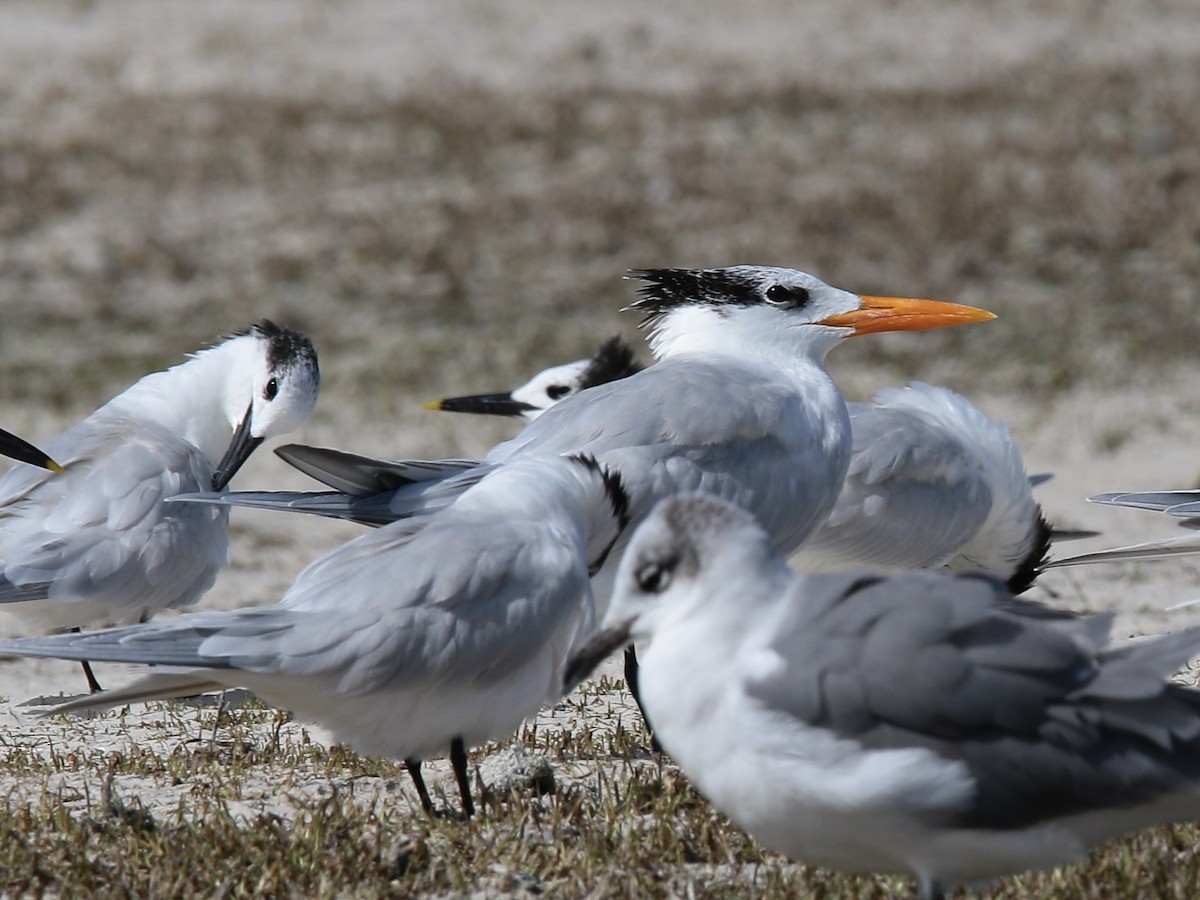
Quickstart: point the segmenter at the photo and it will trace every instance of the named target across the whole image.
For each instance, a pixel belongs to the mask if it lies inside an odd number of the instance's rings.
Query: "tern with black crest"
[[[73,628],[94,623],[143,621],[164,608],[187,606],[209,589],[228,558],[228,511],[166,502],[181,493],[222,489],[263,439],[293,430],[307,419],[317,400],[319,377],[316,353],[307,337],[265,319],[165,371],[147,375],[72,428],[45,443],[46,451],[62,464],[64,474],[19,466],[0,477],[0,609],[37,628]]]

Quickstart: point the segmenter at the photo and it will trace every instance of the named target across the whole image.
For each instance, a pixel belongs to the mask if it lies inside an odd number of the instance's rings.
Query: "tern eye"
[[[809,299],[809,293],[807,289],[800,287],[790,288],[780,284],[776,284],[768,288],[765,295],[768,303],[778,306],[785,306],[798,309],[806,305]]]
[[[264,398],[269,401],[275,399],[278,393],[278,383],[276,378],[271,378],[268,382],[264,389]]]
[[[547,388],[546,392],[548,397],[553,400],[558,400],[566,396],[570,391],[569,386],[563,385],[552,385]]]
[[[661,593],[667,589],[671,582],[672,569],[668,566],[657,562],[643,564],[634,574],[639,588],[646,593],[657,594]]]

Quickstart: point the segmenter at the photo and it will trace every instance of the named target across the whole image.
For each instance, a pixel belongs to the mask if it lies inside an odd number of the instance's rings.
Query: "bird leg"
[[[85,660],[81,660],[81,664],[89,689],[89,693],[94,694],[102,691],[103,689],[96,678],[89,662]],[[81,627],[77,627],[69,629],[70,633],[81,633]]]
[[[433,805],[423,778],[420,771],[421,767],[421,759],[406,759],[404,762],[417,790],[422,807],[426,813],[433,813]]]
[[[656,737],[648,716],[641,702],[638,683],[639,675],[639,668],[634,645],[630,643],[624,651],[624,674],[627,687],[636,704],[650,734],[651,750],[656,753],[662,753],[662,747]]]
[[[470,819],[474,814],[474,805],[472,801],[469,777],[467,765],[467,757],[464,745],[461,737],[457,737],[452,740],[450,754],[450,758],[460,792],[464,816]]]

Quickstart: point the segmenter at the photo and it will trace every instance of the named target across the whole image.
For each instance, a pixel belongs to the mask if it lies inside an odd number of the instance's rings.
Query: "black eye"
[[[671,581],[671,569],[664,565],[657,562],[643,564],[634,575],[641,590],[647,593],[657,594],[666,590]]]
[[[546,392],[548,397],[553,400],[558,400],[567,395],[570,391],[569,386],[561,385],[552,385],[547,388]]]
[[[271,378],[265,387],[264,392],[265,399],[269,401],[274,399],[277,395],[278,391],[278,386],[277,379]]]
[[[776,284],[768,288],[765,295],[768,302],[774,305],[785,306],[798,309],[803,307],[809,301],[809,293],[806,288],[799,287],[789,288],[783,285]]]

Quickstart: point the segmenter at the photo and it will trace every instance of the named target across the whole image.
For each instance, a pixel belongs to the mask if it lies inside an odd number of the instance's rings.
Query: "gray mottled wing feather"
[[[853,454],[843,487],[832,512],[803,549],[800,559],[829,560],[865,566],[931,568],[947,562],[983,526],[991,507],[991,492],[960,440],[911,413],[868,404],[850,404],[853,437]]]
[[[1165,748],[1197,741],[1200,694],[1162,683],[1166,673],[1181,660],[1200,651],[1200,632],[1172,638],[1135,647],[1103,651],[1094,640],[1107,629],[1073,625],[1069,619],[1035,613],[1036,605],[1012,602],[998,583],[969,576],[951,577],[917,573],[888,579],[847,576],[834,580],[812,578],[791,608],[788,621],[773,645],[790,665],[752,683],[750,693],[759,702],[875,748],[923,747],[965,764],[977,778],[977,796],[967,806],[942,812],[944,821],[966,826],[1008,828],[1101,805],[1145,802],[1193,777],[1200,767],[1194,753],[1169,753]]]

